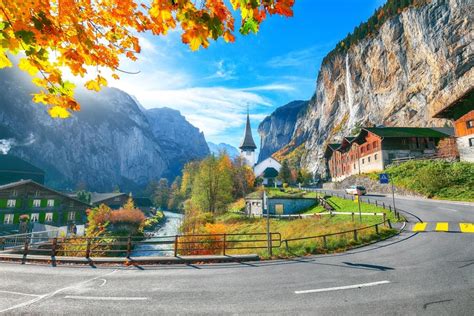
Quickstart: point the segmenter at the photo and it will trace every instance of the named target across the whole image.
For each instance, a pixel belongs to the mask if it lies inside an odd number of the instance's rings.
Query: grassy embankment
[[[383,222],[382,216],[362,216],[362,222],[359,222],[359,217],[354,215],[354,223],[351,215],[326,215],[291,220],[283,219],[270,219],[271,232],[280,232],[282,240],[286,239],[329,234],[346,231],[351,231],[345,235],[328,237],[326,247],[324,247],[322,238],[318,238],[289,242],[287,252],[284,244],[279,248],[272,251],[275,257],[287,257],[330,252],[342,252],[352,247],[383,238],[395,234],[396,230],[380,225],[378,236],[373,227],[358,232],[358,241],[354,240],[353,230]],[[225,233],[266,233],[266,218],[248,218],[237,214],[227,213],[216,218],[215,224],[220,224],[225,228]],[[330,196],[329,201],[335,207],[336,211],[353,212],[358,213],[358,204],[352,201]],[[385,213],[392,223],[396,222],[394,215],[387,210],[361,202],[361,211],[371,213]],[[318,205],[305,212],[306,214],[319,213],[326,210]],[[268,257],[266,249],[253,249],[252,251],[264,258]],[[229,254],[236,253],[249,253],[249,249],[228,251]],[[266,242],[248,243],[250,245],[264,247]],[[311,192],[310,196],[315,197],[316,193]],[[307,194],[300,191],[299,194]],[[280,193],[271,192],[275,195]]]
[[[466,201],[474,201],[474,164],[467,162],[426,161],[410,161],[399,165],[392,166],[386,169],[386,173],[390,175],[396,186],[421,194],[429,198]],[[378,180],[378,174],[367,174],[372,180]]]

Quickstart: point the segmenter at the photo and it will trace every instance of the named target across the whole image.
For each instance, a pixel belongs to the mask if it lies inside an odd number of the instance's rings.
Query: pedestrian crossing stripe
[[[429,231],[443,232],[447,232],[449,231],[453,232],[470,233],[474,233],[474,223],[455,223],[441,222],[433,223],[434,229],[430,228]],[[428,225],[430,224],[430,227],[433,227],[429,222],[422,222],[420,223],[416,223],[412,228],[412,232],[422,232],[427,231]],[[451,231],[450,229],[451,226]]]
[[[466,233],[474,233],[474,224],[472,223],[461,223],[459,224],[461,232]]]
[[[426,229],[427,223],[416,223],[413,229],[413,231],[417,232],[420,231],[424,231]]]
[[[447,222],[441,222],[437,223],[435,230],[438,231],[442,231],[447,232],[449,226]]]

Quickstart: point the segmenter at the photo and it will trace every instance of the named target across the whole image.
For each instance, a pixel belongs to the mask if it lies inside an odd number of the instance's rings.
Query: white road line
[[[63,297],[67,299],[86,300],[91,300],[110,301],[139,301],[146,300],[149,298],[145,297],[105,297],[85,296],[68,296],[70,295]]]
[[[101,280],[103,282],[100,286],[99,284],[99,287],[103,287],[107,282],[107,280],[105,279],[98,279]]]
[[[5,293],[7,294],[20,295],[26,296],[39,297],[43,295],[33,294],[25,293],[10,291],[0,290],[0,293]]]
[[[391,283],[387,280],[383,280],[385,281],[380,281],[368,283],[352,285],[328,288],[316,289],[309,290],[295,291],[295,294],[300,294],[315,293],[333,291],[350,289],[354,289],[379,285]]]
[[[119,270],[114,270],[114,271],[104,274],[95,277],[78,283],[74,285],[62,288],[52,292],[37,297],[29,301],[24,302],[10,307],[2,310],[0,310],[0,314],[3,313],[20,308],[33,304],[44,299],[46,299],[52,297],[57,294],[63,291],[70,289],[72,289],[83,286],[89,282],[99,279],[112,274],[118,271]]]

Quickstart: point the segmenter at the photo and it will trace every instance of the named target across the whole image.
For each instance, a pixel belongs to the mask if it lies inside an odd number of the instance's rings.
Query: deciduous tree
[[[79,110],[80,106],[74,98],[75,85],[63,78],[63,67],[68,68],[73,75],[83,77],[92,69],[96,69],[95,77],[84,84],[87,89],[98,91],[108,84],[102,69],[112,70],[112,77],[119,79],[120,57],[136,60],[141,49],[137,33],[150,32],[155,35],[166,35],[170,30],[179,29],[182,34],[182,40],[193,50],[209,46],[211,40],[222,38],[227,42],[234,42],[234,19],[229,6],[224,0],[154,0],[150,1],[130,0],[11,0],[0,2],[0,68],[12,66],[11,58],[6,54],[22,54],[18,66],[33,77],[33,82],[42,89],[34,95],[33,100],[48,105],[50,115],[54,117],[68,117],[71,111]],[[230,0],[232,9],[240,13],[241,21],[240,34],[257,33],[260,25],[268,14],[291,16],[294,0]]]

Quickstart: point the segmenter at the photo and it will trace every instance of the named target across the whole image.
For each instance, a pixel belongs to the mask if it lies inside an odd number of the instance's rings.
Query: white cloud
[[[316,59],[324,57],[327,53],[328,49],[332,46],[332,42],[331,44],[313,46],[305,49],[293,51],[283,55],[274,57],[269,60],[266,64],[269,67],[273,68],[296,67],[300,67],[308,64],[309,63],[313,63]]]

